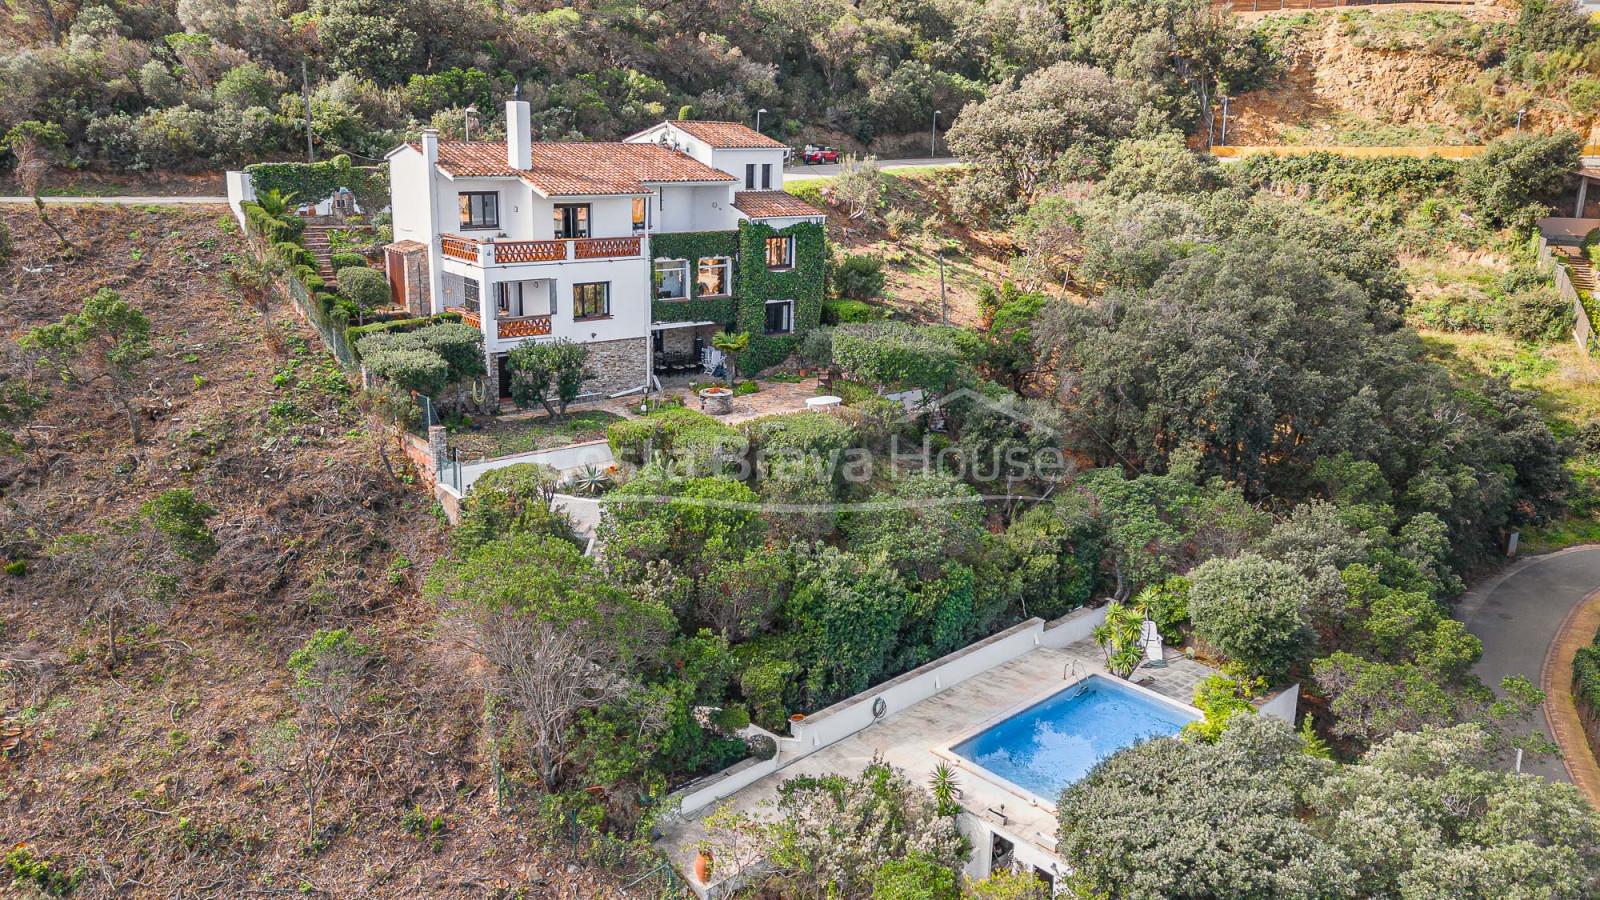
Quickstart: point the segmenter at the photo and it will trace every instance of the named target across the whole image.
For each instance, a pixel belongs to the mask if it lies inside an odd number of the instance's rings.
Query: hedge
[[[353,166],[348,156],[338,155],[329,160],[315,163],[256,163],[245,168],[258,195],[271,190],[277,190],[299,202],[319,202],[332,194],[338,187],[347,187],[366,213],[371,214],[383,206],[389,195],[388,171],[386,166],[364,167]]]
[[[863,301],[837,298],[829,298],[822,303],[821,322],[826,325],[837,325],[875,321],[883,318],[882,310]]]
[[[348,268],[369,268],[369,261],[359,253],[337,252],[330,255],[330,262],[332,269],[336,272],[341,269]]]
[[[743,438],[737,430],[699,411],[675,405],[655,411],[640,418],[611,423],[607,429],[608,442],[617,458],[638,464],[646,462],[645,453],[647,448],[653,451],[669,453],[678,448],[693,445],[699,446],[719,438]]]
[[[1574,698],[1580,711],[1588,720],[1592,727],[1600,721],[1600,632],[1590,644],[1577,650],[1573,660]]]
[[[400,319],[366,324],[349,328],[346,337],[353,348],[358,348],[362,339],[373,334],[393,332],[398,333],[407,333],[430,325],[444,323],[458,323],[462,320],[460,314],[455,312],[447,312],[439,314],[422,317]]]

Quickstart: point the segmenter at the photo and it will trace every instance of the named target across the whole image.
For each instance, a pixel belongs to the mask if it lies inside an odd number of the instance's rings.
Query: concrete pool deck
[[[778,770],[723,799],[663,826],[659,844],[701,898],[723,896],[740,884],[732,861],[718,860],[709,885],[700,885],[691,876],[699,842],[708,838],[703,819],[717,809],[731,805],[735,811],[771,818],[781,782],[797,776],[858,775],[877,757],[903,771],[913,783],[926,785],[941,759],[936,749],[1004,713],[1026,705],[1062,688],[1067,681],[1105,672],[1100,648],[1091,641],[1080,640],[1058,649],[1040,646],[889,714],[864,729],[804,756],[788,748],[779,752]],[[968,815],[1004,828],[1007,832],[1048,851],[1055,847],[1056,823],[1053,809],[1030,795],[1009,790],[964,768],[957,768],[961,804]],[[1186,704],[1192,700],[1194,685],[1215,671],[1169,648],[1166,668],[1137,670],[1133,681],[1152,679],[1149,689]]]

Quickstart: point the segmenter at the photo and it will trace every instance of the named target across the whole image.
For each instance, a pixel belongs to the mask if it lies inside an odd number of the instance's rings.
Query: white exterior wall
[[[394,240],[413,240],[428,245],[434,236],[429,233],[428,206],[428,172],[423,156],[420,152],[409,147],[402,147],[389,159],[391,186],[391,210]],[[454,221],[458,214],[452,209],[451,218],[443,221]]]
[[[438,191],[436,197],[441,232],[476,239],[535,240],[535,225],[530,216],[532,192],[520,179],[506,178],[448,178],[440,174],[437,178]],[[468,192],[494,192],[498,194],[499,211],[497,228],[465,229],[460,226],[459,194]],[[550,228],[547,209],[545,227]]]
[[[732,175],[737,179],[736,190],[782,190],[785,150],[781,148],[766,149],[720,149],[715,151],[711,160],[705,162],[712,167]],[[761,164],[770,164],[773,168],[771,188],[762,188],[760,178],[760,168]],[[746,164],[756,164],[756,184],[752,187],[745,186]]]
[[[646,260],[637,256],[628,258],[498,266],[481,269],[461,261],[445,258],[444,270],[466,279],[481,279],[480,315],[490,352],[503,352],[528,339],[522,338],[502,341],[495,338],[496,286],[499,282],[547,279],[553,282],[556,310],[551,319],[552,335],[535,340],[553,340],[564,337],[573,341],[587,343],[645,337],[650,325],[649,291],[650,283]],[[610,318],[577,320],[573,316],[573,285],[593,282],[610,282]]]

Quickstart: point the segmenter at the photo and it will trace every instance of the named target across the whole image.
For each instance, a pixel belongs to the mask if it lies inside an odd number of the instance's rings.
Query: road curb
[[[1600,588],[1589,594],[1569,611],[1559,627],[1547,651],[1541,670],[1541,688],[1546,694],[1544,712],[1547,728],[1561,751],[1563,764],[1570,778],[1594,807],[1600,808],[1600,766],[1588,741],[1582,721],[1578,714],[1573,689],[1572,662],[1577,649],[1590,643],[1600,626]]]

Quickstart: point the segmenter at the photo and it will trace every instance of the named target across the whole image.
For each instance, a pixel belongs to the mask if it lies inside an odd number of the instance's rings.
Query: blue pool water
[[[1148,738],[1176,735],[1185,724],[1200,717],[1153,699],[1117,680],[1093,674],[1079,687],[1070,687],[951,748],[954,753],[1053,804],[1062,790],[1085,775],[1099,761],[1121,749]]]

